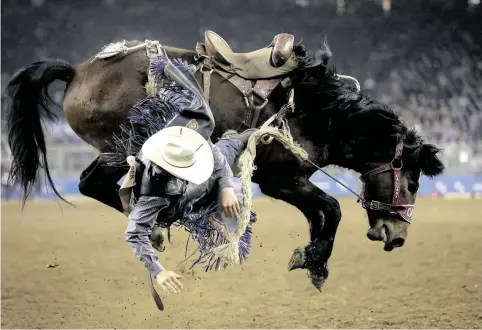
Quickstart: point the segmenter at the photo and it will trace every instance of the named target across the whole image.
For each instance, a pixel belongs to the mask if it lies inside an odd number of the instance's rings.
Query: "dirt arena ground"
[[[331,274],[322,295],[312,287],[304,271],[287,272],[287,263],[294,248],[307,242],[307,225],[300,212],[287,204],[269,199],[257,199],[254,204],[260,221],[255,224],[252,255],[246,264],[216,273],[206,273],[199,269],[188,271],[178,263],[183,260],[186,234],[181,230],[174,230],[174,242],[161,257],[164,265],[183,274],[184,291],[180,294],[163,298],[167,309],[162,313],[158,312],[147,289],[145,272],[123,239],[126,221],[123,216],[90,201],[76,201],[77,209],[64,205],[61,210],[56,202],[30,202],[22,213],[18,202],[2,202],[2,322],[2,328],[247,328],[373,328],[482,328],[482,200],[418,200],[415,219],[404,248],[388,253],[383,251],[381,243],[370,242],[366,237],[367,222],[363,212],[353,199],[342,200],[343,215],[330,265]],[[58,263],[58,268],[46,268],[51,263]]]

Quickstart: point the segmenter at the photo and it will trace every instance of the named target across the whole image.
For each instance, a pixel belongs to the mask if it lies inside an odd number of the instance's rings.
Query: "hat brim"
[[[212,174],[214,167],[214,157],[210,146],[206,140],[196,131],[186,127],[178,126],[172,126],[164,129],[154,134],[146,141],[142,147],[142,153],[151,161],[171,174],[179,178],[196,184],[200,184],[206,181]],[[196,150],[195,157],[195,163],[189,167],[177,167],[170,164],[164,159],[164,148],[170,140],[171,136],[179,137],[180,135],[189,142],[190,146]]]

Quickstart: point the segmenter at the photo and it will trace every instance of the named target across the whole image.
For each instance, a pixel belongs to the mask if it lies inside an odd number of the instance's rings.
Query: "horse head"
[[[403,245],[414,213],[415,203],[421,175],[433,177],[442,173],[445,167],[437,156],[439,149],[431,144],[427,144],[417,132],[409,129],[395,112],[387,106],[372,100],[342,80],[327,64],[332,54],[325,42],[323,49],[314,56],[308,56],[302,47],[296,49],[301,68],[293,76],[295,92],[295,108],[299,114],[300,126],[304,128],[304,133],[318,148],[318,155],[313,155],[320,166],[335,165],[353,170],[361,174],[360,178],[363,183],[362,193],[357,195],[361,204],[366,210],[370,226],[367,235],[370,240],[385,242],[384,250],[390,251]]]
[[[366,160],[361,166],[364,170],[361,177],[364,188],[359,200],[367,212],[370,228],[367,233],[367,237],[373,241],[381,241],[385,243],[384,250],[390,251],[397,247],[403,246],[407,235],[409,226],[412,222],[415,206],[415,202],[419,186],[421,175],[426,175],[431,177],[441,174],[445,168],[437,155],[439,149],[433,145],[425,143],[421,137],[414,131],[410,130],[403,135],[399,136],[396,145],[392,146],[391,151],[384,154],[373,154],[375,162]],[[369,155],[370,150],[365,149]]]

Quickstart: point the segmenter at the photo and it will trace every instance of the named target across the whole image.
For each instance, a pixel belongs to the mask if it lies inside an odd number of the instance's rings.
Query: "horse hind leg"
[[[123,213],[122,204],[118,193],[120,187],[117,183],[127,171],[126,168],[109,166],[106,163],[107,154],[100,154],[82,173],[80,177],[79,190],[82,195],[92,198]]]
[[[271,197],[282,200],[296,207],[304,214],[308,221],[310,226],[310,242],[308,245],[301,247],[295,249],[288,264],[288,269],[291,270],[300,268],[309,270],[307,271],[313,285],[321,292],[328,275],[328,260],[331,255],[338,225],[341,219],[341,213],[339,203],[331,196],[320,190],[317,186],[310,182],[308,177],[292,177],[289,179],[283,180],[265,181],[259,183],[261,191],[265,194]]]

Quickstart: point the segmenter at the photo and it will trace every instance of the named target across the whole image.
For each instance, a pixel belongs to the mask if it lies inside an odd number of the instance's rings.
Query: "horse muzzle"
[[[378,219],[375,224],[375,225],[370,228],[367,233],[368,238],[373,241],[380,241],[385,243],[384,248],[385,251],[391,251],[396,248],[403,246],[408,232],[409,223],[404,221],[396,220],[392,220]]]

